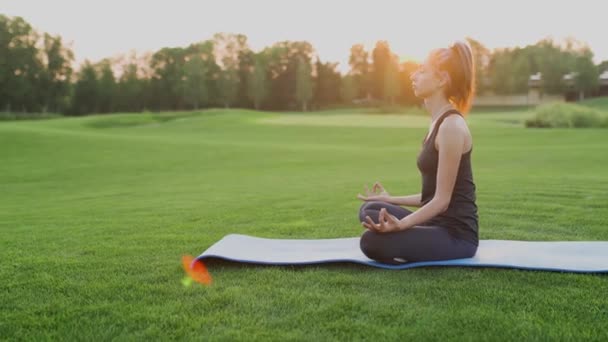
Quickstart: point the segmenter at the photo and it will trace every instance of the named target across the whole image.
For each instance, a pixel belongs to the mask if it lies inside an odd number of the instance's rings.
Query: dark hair
[[[445,71],[449,76],[448,84],[445,89],[445,94],[448,99],[461,113],[465,114],[470,110],[475,92],[475,70],[472,49],[467,43],[458,41],[447,49],[438,49],[432,54],[432,58],[438,71]]]

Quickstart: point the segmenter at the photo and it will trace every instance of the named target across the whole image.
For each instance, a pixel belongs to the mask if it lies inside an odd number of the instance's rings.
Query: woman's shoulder
[[[458,112],[453,114],[448,114],[438,128],[437,137],[435,141],[435,146],[437,149],[442,142],[449,144],[455,144],[459,142],[465,141],[465,146],[469,149],[472,144],[472,137],[465,119]]]
[[[465,119],[460,113],[457,112],[447,113],[438,129],[440,134],[445,133],[451,134],[468,133],[468,126]]]

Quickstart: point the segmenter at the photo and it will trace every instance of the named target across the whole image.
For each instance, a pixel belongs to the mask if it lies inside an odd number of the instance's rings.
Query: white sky
[[[524,46],[549,36],[558,39],[573,37],[589,44],[594,53],[596,62],[608,59],[608,39],[605,34],[605,24],[608,17],[608,0],[580,0],[574,1],[552,0],[438,0],[434,1],[378,0],[197,0],[120,0],[0,0],[0,13],[11,16],[21,16],[38,30],[61,35],[71,46],[79,63],[86,59],[96,60],[135,50],[139,52],[158,50],[162,47],[186,46],[194,42],[210,39],[215,32],[243,33],[248,37],[250,47],[256,52],[281,40],[307,40],[312,44],[323,61],[340,62],[339,69],[346,72],[350,47],[356,43],[364,43],[370,51],[376,40],[386,39],[394,52],[404,57],[423,59],[429,50],[446,45],[455,40],[470,36],[490,48]]]

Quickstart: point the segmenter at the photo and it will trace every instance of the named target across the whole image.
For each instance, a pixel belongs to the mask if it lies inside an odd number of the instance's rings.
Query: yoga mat
[[[511,268],[518,269],[586,273],[608,273],[608,241],[524,241],[502,240],[481,240],[476,255],[471,258],[440,261],[409,262],[396,265],[384,264],[367,258],[361,251],[359,245],[359,237],[324,239],[269,239],[237,234],[229,234],[203,252],[197,259],[219,258],[236,262],[272,265],[300,265],[345,262],[354,263],[388,269],[404,269],[427,266],[458,266]]]

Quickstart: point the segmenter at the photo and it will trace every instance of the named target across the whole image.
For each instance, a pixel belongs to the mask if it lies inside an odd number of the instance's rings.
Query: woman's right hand
[[[368,188],[366,183],[365,186],[365,195],[358,194],[356,197],[364,201],[381,201],[388,202],[391,196],[383,187],[380,182],[376,182],[373,186],[371,192]]]

